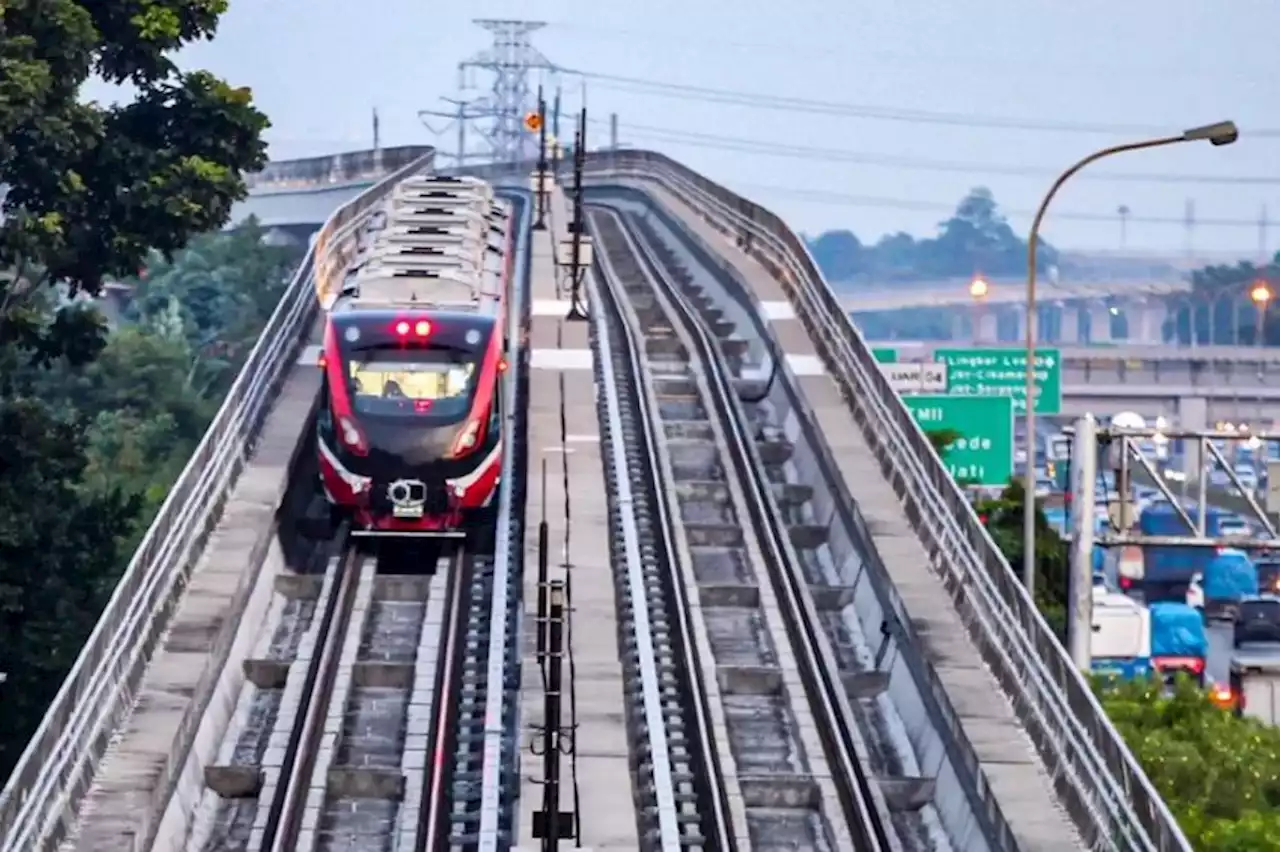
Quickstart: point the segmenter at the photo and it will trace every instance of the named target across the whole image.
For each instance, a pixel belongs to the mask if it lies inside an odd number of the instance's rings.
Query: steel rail
[[[644,235],[633,228],[626,214],[609,213],[616,219],[629,251],[639,260],[651,286],[694,344],[698,359],[706,370],[707,383],[737,479],[746,492],[746,504],[770,580],[778,596],[786,626],[805,681],[808,702],[816,718],[850,832],[859,850],[888,850],[894,848],[876,806],[872,783],[860,761],[856,728],[844,689],[805,579],[790,543],[754,442],[749,435],[732,380],[716,339],[668,275]]]

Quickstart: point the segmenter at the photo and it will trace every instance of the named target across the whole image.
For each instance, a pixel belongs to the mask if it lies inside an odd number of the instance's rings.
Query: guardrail
[[[79,805],[90,789],[98,762],[107,750],[114,732],[130,713],[151,655],[157,646],[188,577],[247,459],[280,385],[293,363],[319,307],[310,278],[331,251],[340,248],[351,225],[401,177],[431,167],[433,152],[427,149],[382,182],[334,212],[325,223],[238,375],[224,401],[131,560],[87,642],[0,795],[0,842],[6,852],[23,852],[53,846],[72,829]]]
[[[251,190],[287,192],[291,190],[319,188],[326,185],[348,183],[363,180],[378,180],[411,165],[425,157],[430,157],[434,149],[428,146],[415,145],[375,149],[309,158],[271,162],[260,172],[246,176],[246,184]]]
[[[914,528],[926,542],[968,628],[1031,735],[1059,791],[1089,843],[1097,848],[1191,850],[1186,838],[1100,706],[1084,677],[1078,672],[919,427],[889,385],[867,345],[825,281],[804,244],[776,215],[658,153],[626,150],[593,155],[589,171],[656,182],[689,202],[705,219],[768,268],[785,287],[832,374],[842,383],[848,402],[878,450],[883,469],[903,501]]]

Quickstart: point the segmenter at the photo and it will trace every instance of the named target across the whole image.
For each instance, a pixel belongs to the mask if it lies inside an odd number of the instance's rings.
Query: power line
[[[1173,77],[1204,77],[1205,67],[1197,67],[1175,60],[1159,65],[1148,63],[1133,65],[1103,65],[1093,62],[1082,68],[1079,64],[1046,64],[1042,58],[1030,60],[1017,56],[1006,56],[999,51],[984,51],[977,55],[972,52],[947,55],[930,52],[924,57],[918,52],[893,51],[859,44],[856,58],[873,60],[876,64],[935,69],[949,74],[958,68],[979,68],[989,72],[996,67],[1003,67],[1007,72],[1018,76],[1055,77],[1065,74],[1110,78],[1119,75],[1167,80]],[[754,54],[771,54],[799,60],[846,58],[851,54],[848,45],[785,43],[712,38],[699,34],[684,36],[667,32],[635,29],[586,26],[573,21],[551,21],[548,25],[558,32],[578,33],[596,39],[611,39],[629,43],[646,42],[668,46],[684,45],[696,48],[703,55],[709,50],[748,52]],[[1213,68],[1213,73],[1240,80],[1270,80],[1260,69],[1241,69],[1233,66]]]
[[[1062,122],[876,106],[785,96],[775,96],[749,92],[659,81],[559,67],[561,72],[580,76],[605,88],[617,88],[665,97],[781,111],[838,116],[895,122],[1007,130],[1106,135],[1162,136],[1181,132],[1182,128],[1152,125],[1098,124],[1078,122]],[[1280,138],[1280,129],[1243,130],[1242,135],[1251,138]]]
[[[954,214],[957,204],[935,201],[914,201],[896,198],[869,196],[785,186],[758,184],[733,184],[739,190],[801,201],[837,206]],[[1055,209],[1050,214],[1050,219],[1086,222],[1115,223],[1124,218],[1130,223],[1185,227],[1185,217],[1169,217],[1107,214],[1090,213],[1079,211],[1059,211]],[[1254,219],[1224,218],[1196,218],[1197,226],[1258,228],[1258,221]],[[999,208],[1005,217],[1030,218],[1034,216],[1034,211]]]
[[[814,161],[839,162],[910,170],[1042,178],[1052,178],[1061,171],[1040,167],[1025,167],[935,160],[880,153],[871,153],[760,141],[736,137],[629,123],[624,128],[641,136],[698,147]],[[1092,172],[1085,170],[1075,179],[1178,184],[1280,185],[1280,177],[1191,175],[1101,171]],[[592,124],[604,124],[602,119],[590,119]]]

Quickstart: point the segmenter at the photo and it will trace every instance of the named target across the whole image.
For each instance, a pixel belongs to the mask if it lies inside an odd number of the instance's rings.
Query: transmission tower
[[[524,114],[534,108],[528,73],[533,70],[554,71],[556,67],[530,43],[530,34],[545,26],[545,22],[489,19],[477,19],[472,22],[494,34],[491,46],[459,64],[460,89],[474,89],[474,70],[493,72],[494,78],[489,96],[485,100],[484,117],[492,119],[491,125],[480,133],[487,140],[495,162],[510,162],[528,157],[537,143],[523,128],[522,121]]]
[[[454,167],[461,168],[473,161],[488,161],[490,157],[489,152],[469,152],[467,142],[467,130],[469,125],[480,119],[486,118],[491,114],[486,101],[473,101],[443,97],[442,100],[454,108],[450,111],[422,109],[418,111],[418,117],[425,127],[435,135],[440,136],[452,129],[456,135],[455,149],[452,154],[441,150],[440,155],[450,158]],[[444,118],[450,121],[443,127],[436,127],[431,123],[430,118]]]

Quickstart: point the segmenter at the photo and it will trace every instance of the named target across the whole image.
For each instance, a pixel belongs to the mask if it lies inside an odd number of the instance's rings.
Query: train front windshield
[[[348,355],[347,369],[356,415],[425,417],[439,424],[459,421],[469,412],[476,389],[482,351],[466,351],[441,345],[409,349],[385,347],[355,350]]]

